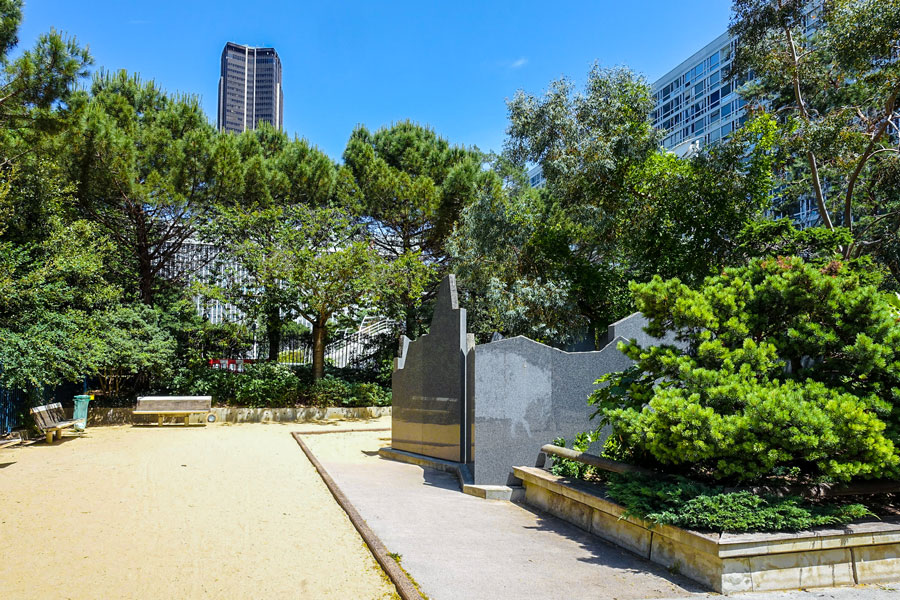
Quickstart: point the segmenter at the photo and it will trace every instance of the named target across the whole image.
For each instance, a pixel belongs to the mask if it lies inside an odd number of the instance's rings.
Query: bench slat
[[[142,413],[179,413],[208,412],[211,407],[212,396],[186,397],[159,396],[161,397],[142,397],[138,398],[134,412],[139,414]]]
[[[138,412],[161,412],[188,411],[205,412],[210,410],[210,404],[201,402],[182,403],[170,402],[161,402],[157,403],[141,403],[136,406],[134,410]]]

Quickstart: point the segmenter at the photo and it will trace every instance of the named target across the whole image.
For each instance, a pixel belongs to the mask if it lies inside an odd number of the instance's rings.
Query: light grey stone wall
[[[541,446],[560,436],[571,442],[575,434],[593,429],[598,425],[589,419],[593,410],[586,401],[596,387],[594,382],[605,373],[623,370],[633,362],[616,349],[616,345],[625,338],[616,338],[601,351],[569,353],[538,343],[523,336],[475,346],[474,393],[475,430],[474,480],[476,485],[506,485],[513,482],[512,466],[534,466]]]
[[[607,345],[617,338],[622,338],[625,340],[636,340],[638,344],[644,347],[663,343],[668,344],[675,344],[675,338],[671,333],[662,339],[658,339],[651,336],[644,331],[644,327],[648,324],[648,320],[640,313],[634,313],[610,325],[609,324],[604,344]]]

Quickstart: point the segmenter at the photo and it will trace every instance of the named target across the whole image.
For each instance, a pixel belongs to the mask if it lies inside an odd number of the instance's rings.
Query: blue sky
[[[89,45],[98,68],[126,69],[158,82],[166,90],[198,94],[209,119],[215,121],[219,59],[225,41],[260,46],[274,46],[283,60],[286,131],[306,138],[339,160],[352,129],[360,122],[374,129],[406,118],[428,125],[455,144],[477,145],[484,150],[501,150],[507,124],[505,101],[519,89],[538,94],[563,74],[581,83],[594,60],[604,66],[627,65],[653,81],[726,30],[730,11],[729,0],[678,0],[554,2],[428,2],[329,1],[317,2],[202,0],[114,1],[26,0],[20,45],[31,46],[38,35],[54,26]]]

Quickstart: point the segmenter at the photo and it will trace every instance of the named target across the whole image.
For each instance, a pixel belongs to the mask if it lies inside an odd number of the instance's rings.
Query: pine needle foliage
[[[801,258],[754,259],[747,267],[726,269],[694,290],[674,279],[631,285],[639,309],[649,318],[648,333],[657,337],[674,336],[675,344],[644,348],[632,343],[620,347],[636,364],[630,369],[601,378],[607,384],[590,398],[602,425],[613,427],[606,453],[614,457],[701,479],[740,482],[769,479],[789,468],[800,481],[840,481],[898,476],[900,425],[900,323],[886,296],[873,285],[862,285],[859,274],[837,261],[820,266],[807,265]]]

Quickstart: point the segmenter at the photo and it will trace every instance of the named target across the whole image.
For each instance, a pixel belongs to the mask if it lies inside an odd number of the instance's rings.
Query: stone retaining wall
[[[664,525],[657,525],[625,516],[624,508],[602,497],[598,486],[555,476],[541,469],[530,467],[514,467],[514,474],[525,483],[525,503],[564,519],[595,535],[725,594],[744,592],[771,591],[900,581],[900,519],[857,523],[796,533],[715,534],[695,532]]]
[[[368,419],[391,415],[392,407],[367,407],[349,408],[341,407],[319,408],[308,407],[288,408],[257,408],[223,407],[210,410],[216,417],[216,422],[243,423],[270,422],[306,422],[333,419]],[[117,408],[89,407],[88,426],[101,426],[156,422],[156,415],[144,415],[132,416],[132,408]],[[190,416],[190,423],[200,423],[206,418],[205,413]],[[167,418],[166,422],[180,422],[181,418],[173,419]],[[71,418],[71,409],[69,409],[69,418]]]

